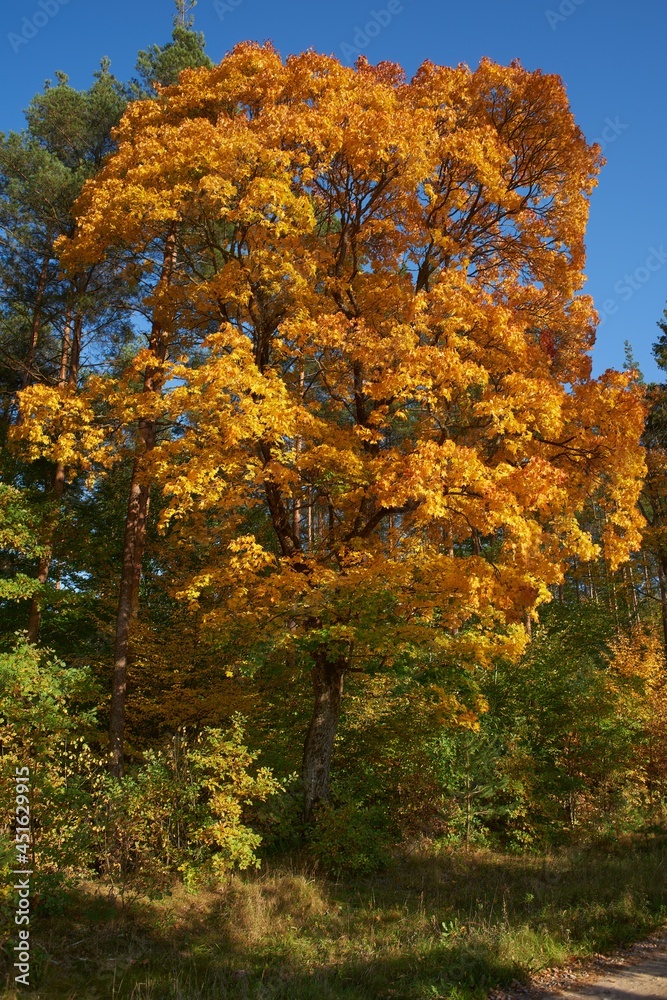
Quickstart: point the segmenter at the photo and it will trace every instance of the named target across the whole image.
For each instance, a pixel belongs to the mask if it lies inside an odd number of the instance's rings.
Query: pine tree
[[[59,271],[57,240],[73,234],[75,224],[71,209],[86,180],[94,176],[106,155],[113,150],[112,129],[117,125],[126,104],[121,85],[110,72],[109,61],[104,59],[92,86],[83,92],[73,89],[64,73],[58,73],[56,87],[50,84],[32,100],[26,112],[27,128],[0,139],[0,347],[4,364],[5,420],[7,427],[13,419],[12,394],[32,383],[63,386],[78,384],[84,341],[99,341],[100,325],[104,322],[104,337],[116,336],[125,323],[118,313],[125,293],[118,282],[110,281],[108,265],[85,268],[65,279]],[[53,556],[53,538],[65,489],[66,469],[60,461],[53,468],[37,470],[35,499],[43,517],[42,550],[35,572],[37,588],[30,604],[28,632],[30,642],[37,642],[41,619],[42,592],[48,580]]]
[[[640,503],[647,525],[642,546],[655,568],[660,605],[666,661],[667,663],[667,385],[653,383],[648,386],[646,395],[648,410],[645,430],[642,441],[646,450],[648,471]],[[667,372],[667,310],[657,325],[661,332],[652,349],[657,365],[663,372]],[[651,581],[647,572],[647,591]]]
[[[165,45],[153,45],[139,52],[136,68],[139,78],[131,84],[130,92],[133,97],[154,97],[158,87],[170,86],[177,83],[181,72],[189,68],[206,67],[210,68],[213,64],[205,52],[205,38],[203,33],[194,31],[194,16],[190,13],[196,5],[196,0],[176,0],[177,13],[174,19],[174,27],[171,41]]]

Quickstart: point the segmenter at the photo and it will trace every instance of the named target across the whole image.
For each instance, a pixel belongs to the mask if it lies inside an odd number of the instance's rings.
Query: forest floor
[[[296,861],[276,867],[268,863],[258,875],[236,876],[224,887],[191,893],[182,888],[159,900],[127,896],[123,900],[93,885],[81,886],[64,900],[59,914],[37,909],[33,921],[32,996],[44,1000],[330,1000],[481,1000],[485,997],[543,996],[594,970],[596,957],[655,934],[667,923],[667,842],[664,838],[605,847],[570,849],[547,855],[507,855],[488,851],[414,852],[374,877],[334,882],[313,874]],[[17,996],[8,974],[4,1000]],[[12,941],[4,943],[5,956],[11,951]]]

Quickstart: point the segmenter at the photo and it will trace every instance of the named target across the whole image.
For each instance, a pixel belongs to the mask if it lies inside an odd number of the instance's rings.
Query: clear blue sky
[[[233,44],[244,39],[271,40],[284,55],[311,47],[346,58],[354,44],[357,26],[365,32],[356,39],[371,62],[389,59],[400,62],[410,74],[425,58],[451,66],[463,61],[474,68],[484,54],[504,64],[517,56],[526,67],[559,73],[565,81],[576,119],[589,139],[604,141],[607,164],[593,198],[588,240],[588,290],[605,316],[594,355],[595,371],[623,365],[623,342],[629,339],[647,378],[660,377],[650,353],[667,297],[667,192],[664,184],[667,161],[667,90],[664,65],[667,36],[667,9],[661,0],[471,0],[467,3],[438,0],[346,0],[313,4],[300,0],[199,0],[196,26],[206,33],[209,55],[218,61]],[[15,0],[0,11],[0,82],[4,98],[0,130],[22,127],[22,109],[57,68],[67,72],[75,86],[87,87],[102,55],[111,57],[113,71],[122,79],[130,78],[139,48],[170,40],[173,0]],[[367,33],[364,28],[376,11],[379,18]],[[35,35],[24,43],[20,33]]]

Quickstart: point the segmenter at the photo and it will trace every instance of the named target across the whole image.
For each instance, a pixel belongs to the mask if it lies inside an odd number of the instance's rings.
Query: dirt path
[[[663,932],[624,951],[611,956],[599,956],[593,961],[581,966],[564,969],[543,970],[527,987],[517,985],[510,991],[494,991],[489,1000],[667,1000],[667,935]]]
[[[558,992],[569,1000],[591,1000],[596,997],[605,1000],[656,1000],[667,997],[667,937],[636,946],[626,964],[621,965],[601,978],[578,983],[575,987]]]

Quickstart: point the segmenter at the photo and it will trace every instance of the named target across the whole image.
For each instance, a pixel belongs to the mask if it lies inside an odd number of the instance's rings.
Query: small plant
[[[460,923],[458,919],[456,918],[441,922],[441,937],[445,940],[449,940],[464,936],[467,932],[467,928]]]

